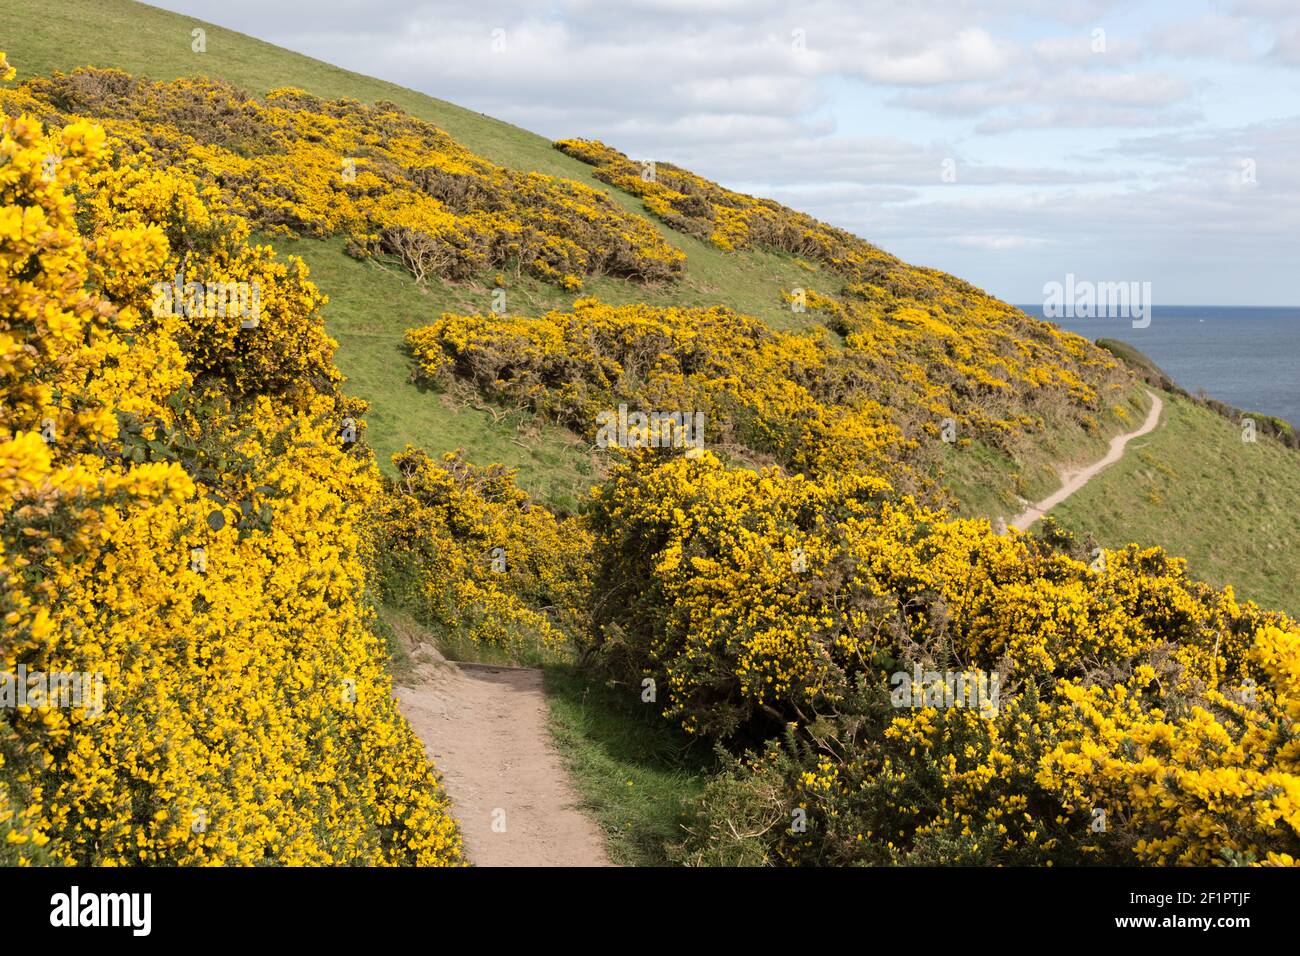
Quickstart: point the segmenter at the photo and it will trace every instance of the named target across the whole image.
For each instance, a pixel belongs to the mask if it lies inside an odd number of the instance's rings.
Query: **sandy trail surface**
[[[1154,392],[1148,391],[1153,401],[1146,419],[1140,427],[1133,431],[1112,438],[1106,455],[1101,459],[1077,471],[1062,474],[1062,487],[1041,501],[1031,506],[1009,523],[1012,527],[1025,530],[1050,510],[1081,488],[1098,473],[1121,458],[1129,441],[1147,434],[1157,428],[1164,403]]]
[[[480,866],[610,866],[599,827],[578,808],[580,800],[551,741],[540,669],[450,663],[426,645],[418,649],[421,662],[406,683],[395,688],[402,711],[424,743],[428,755],[443,776],[470,860]]]

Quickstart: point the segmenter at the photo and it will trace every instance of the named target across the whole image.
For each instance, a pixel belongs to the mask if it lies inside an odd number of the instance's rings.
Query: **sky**
[[[1015,303],[1037,303],[1053,280],[1150,282],[1153,304],[1300,305],[1300,0],[828,0],[810,3],[728,0],[585,0],[440,2],[352,0],[152,0],[158,5],[486,113],[547,136],[597,138],[637,159],[673,162],[734,189],[771,197],[860,235],[908,261],[944,269]]]

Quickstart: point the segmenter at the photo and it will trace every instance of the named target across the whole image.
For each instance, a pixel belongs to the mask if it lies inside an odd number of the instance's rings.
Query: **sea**
[[[1300,427],[1300,307],[1153,306],[1148,327],[1135,329],[1129,318],[1046,318],[1043,304],[1017,306],[1027,313],[1093,340],[1104,337],[1126,342],[1147,355],[1174,381],[1193,395],[1200,392],[1241,409],[1276,416]]]

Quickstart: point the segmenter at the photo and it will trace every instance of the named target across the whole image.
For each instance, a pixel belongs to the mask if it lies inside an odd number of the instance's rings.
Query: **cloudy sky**
[[[736,189],[772,197],[857,233],[910,261],[946,269],[1019,304],[1041,301],[1043,284],[1073,272],[1079,279],[1151,281],[1155,304],[1300,305],[1300,0],[887,0],[828,0],[808,4],[770,0],[482,0],[454,2],[317,0],[310,5],[272,0],[153,0],[157,4],[485,112],[548,136],[597,137],[636,158],[675,162]]]

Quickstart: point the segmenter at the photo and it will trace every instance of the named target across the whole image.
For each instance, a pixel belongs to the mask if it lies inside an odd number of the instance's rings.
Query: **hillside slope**
[[[1232,583],[1240,596],[1300,615],[1300,591],[1296,583],[1300,557],[1300,513],[1295,506],[1300,485],[1300,453],[1261,436],[1257,442],[1243,442],[1238,425],[1183,397],[1165,393],[1165,423],[1153,433],[1133,442],[1128,454],[1051,512],[1064,528],[1081,535],[1091,534],[1102,547],[1117,548],[1134,541],[1157,541],[1186,558],[1193,575],[1220,586]]]
[[[224,80],[257,94],[292,85],[324,98],[348,98],[365,102],[390,101],[417,118],[433,123],[480,156],[513,170],[561,176],[606,192],[627,209],[639,208],[639,201],[597,181],[588,165],[555,150],[548,139],[495,119],[400,86],[340,68],[225,28],[130,0],[12,0],[0,7],[0,36],[19,70],[18,80],[86,66],[106,67],[161,80],[200,75]],[[725,301],[740,310],[778,323],[789,322],[789,310],[780,303],[780,290],[794,285],[800,269],[779,257],[759,257],[749,261],[736,260],[691,237],[681,236],[662,228],[665,239],[685,251],[692,267],[685,301]],[[207,53],[192,52],[190,31],[197,26],[206,30]],[[81,36],[85,43],[68,42]]]
[[[195,53],[189,47],[192,20],[128,2],[91,4],[65,1],[49,5],[24,3],[5,7],[0,30],[15,37],[15,58],[25,64],[20,80],[31,73],[100,63],[161,78],[200,73],[235,83],[257,94],[294,85],[316,95],[386,100],[443,129],[469,150],[510,170],[543,172],[597,188],[629,212],[643,209],[639,198],[601,182],[588,163],[569,156],[533,135],[449,104],[344,71],[207,24],[207,52]],[[668,227],[649,219],[664,241],[686,254],[685,276],[674,283],[632,284],[594,274],[584,290],[610,303],[641,302],[666,305],[722,305],[760,318],[775,329],[828,326],[845,332],[851,324],[862,334],[861,319],[817,314],[819,308],[834,306],[822,298],[806,309],[791,309],[789,291],[814,286],[822,293],[839,293],[845,277],[827,273],[827,264],[814,255],[795,256],[796,250],[751,243],[740,254],[695,233]],[[513,312],[522,302],[529,313],[568,305],[562,290],[540,286],[533,276],[521,275],[510,282],[510,307]],[[95,115],[125,97],[116,88],[107,95],[74,98],[80,111]],[[96,36],[97,43],[84,49],[52,40],[55,36]],[[482,297],[472,305],[486,311],[491,275],[481,275]],[[223,131],[187,128],[201,142],[218,140]],[[1038,337],[1037,329],[1014,317],[1013,325],[1030,338]],[[1118,430],[1119,423],[1104,416],[1098,427],[1104,434]],[[877,251],[867,258],[885,262]]]
[[[703,307],[722,304],[783,331],[829,327],[833,337],[864,332],[862,306],[834,261],[812,247],[763,240],[749,209],[778,226],[790,215],[800,230],[821,225],[770,202],[750,200],[666,163],[658,163],[656,183],[646,184],[632,161],[600,144],[570,141],[559,144],[470,110],[279,48],[253,38],[129,0],[22,2],[0,9],[0,30],[25,76],[98,64],[163,79],[202,74],[243,86],[255,94],[292,85],[319,96],[391,102],[418,118],[435,124],[474,153],[509,170],[553,174],[600,191],[628,213],[644,215],[663,242],[685,254],[685,273],[675,282],[636,283],[606,275],[588,275],[582,292],[614,305],[638,303],[664,307]],[[370,402],[368,441],[376,448],[381,468],[391,472],[390,457],[409,441],[438,453],[464,448],[474,460],[500,462],[520,470],[520,484],[543,501],[571,509],[601,468],[582,437],[520,411],[495,407],[461,393],[433,395],[409,379],[404,334],[448,311],[469,314],[489,312],[496,280],[490,269],[457,282],[414,283],[401,268],[347,256],[339,238],[267,236],[304,259],[335,300],[324,309],[328,330],[342,343],[336,360],[349,379],[348,390]],[[954,442],[927,441],[925,466],[941,476],[958,513],[1004,518],[1056,488],[1060,470],[1098,458],[1108,439],[1146,411],[1142,390],[1130,389],[1103,402],[1093,422],[1038,411],[1031,441],[1000,441],[1000,435],[962,430]],[[530,315],[571,308],[576,294],[526,272],[508,279],[509,312]],[[1111,487],[1112,505],[1131,511],[1142,507],[1141,498],[1126,487]],[[1153,518],[1152,540],[1179,542],[1178,527]],[[207,52],[193,52],[189,33],[197,24],[207,31]],[[692,196],[706,199],[719,226],[709,226]],[[807,309],[791,309],[790,290],[806,289]],[[875,249],[866,260],[896,270],[896,261]],[[894,282],[871,265],[869,282]],[[1285,488],[1285,469],[1267,484]],[[872,333],[862,344],[869,350],[881,345]],[[76,36],[94,37],[94,43],[69,43]],[[831,229],[834,244],[845,240]],[[1223,478],[1232,489],[1237,476]]]
[[[369,790],[353,807],[349,834],[317,823],[325,804],[296,807],[303,857],[460,863],[459,843],[434,779],[394,717],[373,602],[399,605],[442,642],[506,658],[577,663],[583,677],[646,707],[648,719],[719,748],[725,772],[707,786],[685,859],[810,864],[1294,863],[1300,856],[1294,728],[1300,710],[1300,625],[1193,577],[1151,540],[1102,551],[1048,528],[1041,535],[1002,532],[966,515],[1008,508],[1053,479],[1053,463],[1093,458],[1109,435],[1131,426],[1147,399],[1134,374],[1108,351],[1025,315],[955,277],[901,262],[865,240],[667,164],[645,167],[590,140],[553,144],[586,171],[572,178],[506,164],[391,101],[323,98],[277,70],[273,82],[249,89],[207,77],[156,82],[121,70],[79,68],[0,90],[7,153],[0,292],[17,303],[0,314],[17,401],[1,450],[19,462],[0,567],[21,589],[22,658],[41,664],[52,632],[62,654],[95,651],[81,635],[102,620],[116,621],[114,653],[125,660],[134,634],[153,634],[173,654],[152,654],[155,681],[120,681],[119,714],[129,714],[131,737],[87,725],[122,767],[149,745],[151,688],[202,689],[181,723],[213,794],[228,740],[260,733],[263,717],[289,713],[285,726],[258,738],[269,754],[314,721],[331,731],[379,716],[375,743],[398,744],[362,772],[354,752],[310,732],[279,792],[315,794],[319,746]],[[79,559],[88,511],[59,524],[48,555],[25,524],[76,494],[170,494],[181,499],[160,523],[141,502],[130,503],[133,547]],[[94,858],[93,814],[78,782],[46,804],[57,758],[0,780],[34,818],[29,839],[55,829],[60,860]],[[286,663],[282,692],[300,709],[221,707],[241,673],[245,606],[257,606],[254,632]],[[203,840],[182,814],[117,802],[121,826],[162,822],[152,862],[188,861]],[[254,322],[211,308],[213,284],[265,285],[265,309]],[[237,817],[247,859],[294,859],[276,841],[283,828]],[[758,291],[727,288],[767,260],[788,270]],[[258,768],[245,747],[234,794],[244,809]],[[71,590],[25,573],[35,559],[59,567]],[[319,678],[286,669],[305,645],[321,665]],[[127,31],[146,48],[187,26]],[[189,553],[180,603],[166,576]],[[195,646],[166,642],[197,614]],[[393,449],[386,481],[375,473],[372,449]],[[1291,460],[1267,454],[1254,464],[1284,473]],[[25,6],[28,36],[50,28]],[[519,476],[481,456],[514,456]],[[362,681],[330,677],[366,662]],[[104,498],[102,520],[118,520],[117,501]],[[253,798],[273,808],[276,794],[254,786]],[[1107,808],[1111,826],[1093,827],[1094,808]],[[254,66],[275,53],[250,44]]]

